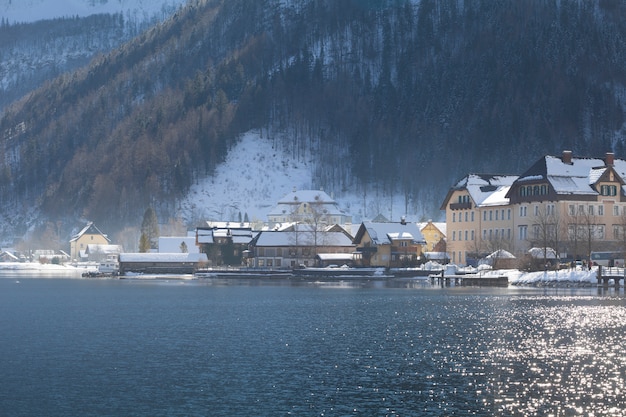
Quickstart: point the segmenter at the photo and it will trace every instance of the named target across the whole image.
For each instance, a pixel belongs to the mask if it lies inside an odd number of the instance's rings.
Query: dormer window
[[[617,186],[615,185],[602,185],[600,188],[600,194],[603,196],[616,196],[617,194]]]

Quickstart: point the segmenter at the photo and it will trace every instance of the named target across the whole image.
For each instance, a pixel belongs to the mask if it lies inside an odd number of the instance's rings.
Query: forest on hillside
[[[624,157],[624,110],[626,67],[626,5],[619,1],[491,1],[423,0],[418,3],[407,1],[303,0],[286,3],[275,0],[193,0],[164,23],[155,26],[110,53],[103,54],[78,71],[63,74],[9,106],[0,120],[0,195],[5,225],[24,226],[27,220],[13,217],[27,201],[38,206],[46,219],[86,217],[113,231],[136,222],[147,206],[154,205],[162,218],[175,215],[176,203],[195,180],[211,174],[240,134],[252,129],[289,133],[279,145],[298,157],[316,156],[316,185],[335,190],[406,195],[407,209],[438,208],[443,191],[468,172],[519,173],[540,156],[570,148],[578,155],[600,156],[609,149]]]

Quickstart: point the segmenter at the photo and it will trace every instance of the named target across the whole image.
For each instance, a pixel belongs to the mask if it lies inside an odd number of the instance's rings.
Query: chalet
[[[415,264],[422,253],[425,240],[416,224],[402,220],[401,222],[362,222],[353,242],[356,246],[356,250],[360,257],[360,265],[371,267],[401,267]]]
[[[352,258],[354,250],[352,240],[345,231],[316,231],[309,227],[300,225],[287,231],[262,231],[249,243],[250,257],[249,261],[251,267],[262,268],[295,268],[301,265],[308,266],[322,265],[330,258],[324,254],[339,254],[343,255],[342,259]]]
[[[0,262],[20,262],[20,258],[11,252],[5,250],[0,253]]]
[[[207,261],[206,255],[202,253],[123,253],[119,255],[119,269],[120,275],[131,273],[158,274],[190,274],[195,272],[201,267],[206,265]]]
[[[245,263],[244,255],[247,253],[248,245],[256,234],[248,223],[232,223],[228,222],[223,224],[210,224],[206,227],[197,227],[196,232],[195,244],[198,246],[200,252],[206,254],[211,265],[224,265],[239,266]]]
[[[71,238],[70,243],[70,256],[72,260],[82,260],[87,258],[86,253],[87,245],[94,244],[107,245],[111,243],[110,239],[103,233],[91,222],[90,222],[78,233]]]

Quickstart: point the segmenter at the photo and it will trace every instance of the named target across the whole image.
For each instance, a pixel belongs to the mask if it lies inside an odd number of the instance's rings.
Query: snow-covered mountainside
[[[10,24],[17,23],[30,23],[40,20],[67,17],[85,17],[90,15],[103,13],[110,14],[120,13],[147,20],[160,15],[161,20],[167,17],[171,9],[183,4],[187,0],[74,0],[70,1],[64,0],[0,0],[0,17]]]
[[[274,146],[271,139],[262,135],[257,131],[251,131],[242,136],[239,142],[230,150],[224,163],[219,165],[214,175],[200,180],[192,186],[189,192],[179,205],[179,215],[188,224],[200,224],[206,220],[235,220],[246,215],[250,221],[267,221],[267,215],[277,202],[294,189],[311,189],[314,182],[314,162],[308,157],[298,159]],[[340,207],[352,216],[353,223],[357,224],[380,214],[393,221],[399,221],[403,216],[412,221],[420,220],[418,213],[404,211],[404,197],[400,195],[380,197],[376,195],[362,196],[352,191],[324,190],[338,203]]]

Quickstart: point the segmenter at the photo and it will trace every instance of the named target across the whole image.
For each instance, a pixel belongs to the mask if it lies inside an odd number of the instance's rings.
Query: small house
[[[354,239],[357,253],[359,253],[361,266],[374,267],[404,267],[416,264],[426,242],[416,224],[403,220],[399,222],[363,222],[360,227]]]

